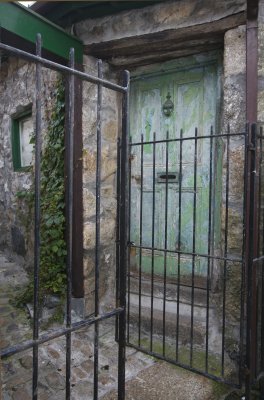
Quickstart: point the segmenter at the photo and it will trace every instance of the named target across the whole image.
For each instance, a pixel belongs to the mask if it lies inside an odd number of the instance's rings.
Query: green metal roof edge
[[[78,63],[82,63],[83,55],[83,44],[79,39],[69,34],[53,23],[29,9],[20,4],[14,3],[0,3],[0,26],[5,29],[27,40],[32,43],[35,43],[37,33],[40,33],[42,37],[43,48],[65,59],[69,59],[69,52],[70,48],[75,48],[75,61]]]

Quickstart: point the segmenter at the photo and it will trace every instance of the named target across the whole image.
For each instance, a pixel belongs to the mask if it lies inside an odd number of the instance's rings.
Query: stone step
[[[191,318],[186,316],[181,315],[179,319],[179,328],[178,332],[179,338],[179,343],[185,345],[190,343],[191,337]],[[193,341],[195,346],[200,346],[204,345],[206,330],[205,324],[201,321],[198,321],[195,317],[193,325]],[[165,336],[171,339],[175,339],[177,334],[177,317],[175,313],[171,313],[167,311],[165,321]],[[141,329],[145,336],[148,336],[150,333],[151,315],[150,317],[150,308],[142,306],[141,309]],[[163,317],[163,311],[155,309],[153,315],[153,334],[163,336],[163,328],[164,324]],[[139,323],[139,312],[138,307],[134,304],[130,304],[129,321],[131,328],[130,330],[137,335],[137,330]]]
[[[207,307],[207,290],[203,288],[199,287],[195,287],[193,293],[193,304],[197,306],[203,307]],[[179,299],[180,303],[187,304],[192,304],[192,287],[185,285],[179,285]],[[154,298],[163,300],[164,296],[164,283],[159,276],[159,278],[155,277],[153,284],[153,294]],[[166,285],[166,300],[171,301],[177,301],[178,286],[177,282],[173,283],[169,281]],[[151,279],[149,276],[142,276],[141,281],[141,294],[150,297],[152,288]],[[130,279],[129,292],[132,294],[139,295],[139,286],[140,282],[138,276],[130,275]]]
[[[179,342],[188,345],[190,342],[191,335],[193,335],[193,342],[195,346],[204,346],[206,338],[206,330],[207,316],[209,319],[209,329],[208,334],[209,346],[212,351],[220,351],[218,336],[220,327],[218,322],[217,313],[212,303],[207,309],[207,294],[206,290],[199,288],[194,288],[194,300],[192,304],[192,287],[180,286],[179,317]],[[130,276],[130,290],[127,297],[129,310],[129,322],[136,332],[139,324],[139,303],[141,300],[141,319],[140,323],[143,330],[148,335],[151,328],[151,281],[144,276],[141,282],[141,296],[139,296],[139,278]],[[175,339],[177,334],[177,284],[173,283],[168,283],[166,289],[165,316],[165,336]],[[153,334],[163,335],[164,317],[164,290],[163,283],[155,280],[153,290]]]

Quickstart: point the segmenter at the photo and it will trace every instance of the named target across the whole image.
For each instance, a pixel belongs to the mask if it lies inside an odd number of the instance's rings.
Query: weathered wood
[[[198,39],[205,42],[209,39],[219,39],[219,42],[226,31],[245,23],[246,19],[245,12],[241,12],[222,19],[206,23],[178,29],[171,29],[153,33],[131,37],[85,45],[84,50],[85,54],[88,54],[108,60],[114,57],[123,57],[143,54],[147,55],[156,52],[170,52],[180,48],[185,49],[188,44]]]
[[[110,64],[117,69],[131,68],[135,66],[140,66],[148,64],[171,60],[196,54],[221,49],[223,48],[223,43],[211,40],[211,43],[206,43],[199,45],[187,47],[183,49],[182,47],[178,50],[163,52],[157,52],[150,54],[145,54],[137,55],[129,57],[114,57],[108,60],[109,64]]]

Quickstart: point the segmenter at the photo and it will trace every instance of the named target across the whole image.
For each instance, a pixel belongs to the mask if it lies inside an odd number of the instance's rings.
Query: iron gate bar
[[[34,243],[34,288],[33,311],[33,340],[36,341],[39,337],[39,279],[40,257],[40,185],[41,173],[40,169],[42,140],[41,139],[41,66],[38,62],[36,65],[36,132],[35,155],[35,162],[36,166],[34,179],[35,183],[35,202],[34,206],[35,208]],[[33,347],[33,364],[32,387],[32,396],[33,400],[36,400],[38,395],[38,346],[36,343]],[[40,34],[38,34],[36,40],[36,52],[37,56],[41,57],[41,50],[42,42]]]
[[[254,305],[253,298],[254,266],[253,260],[255,255],[254,249],[255,243],[255,205],[256,183],[256,124],[252,124],[251,126],[248,126],[249,140],[248,153],[249,161],[248,168],[249,190],[247,203],[248,207],[247,224],[248,229],[247,254],[247,325],[246,348],[246,396],[247,400],[251,400],[251,385],[253,378],[255,375],[255,355],[253,354],[254,342],[255,337],[253,323]]]
[[[262,273],[261,286],[262,290],[261,303],[261,343],[260,345],[262,350],[261,353],[260,368],[262,373],[264,370],[264,317],[264,275],[263,264],[264,256],[258,258],[260,259],[258,260],[262,261]],[[263,157],[263,127],[260,127],[259,137],[261,145],[261,158],[260,165],[261,177],[262,179]],[[261,197],[260,198],[259,209],[261,214],[262,216],[262,254],[264,250],[264,206],[262,213],[261,212]],[[263,181],[261,183],[261,180],[259,185],[260,189],[259,191],[260,195],[261,196],[261,192]],[[259,232],[260,230],[261,226],[260,228],[259,226]],[[263,387],[262,390],[263,391]],[[263,392],[262,393],[263,396]]]
[[[95,391],[93,399],[97,400],[98,384],[98,350],[96,343],[98,337],[97,324],[109,318],[119,316],[118,321],[118,400],[124,400],[125,396],[125,338],[126,320],[125,316],[126,298],[127,236],[127,199],[126,195],[127,183],[127,156],[128,118],[129,74],[126,70],[124,77],[124,86],[120,86],[100,78],[92,76],[74,69],[74,49],[70,50],[70,63],[69,67],[52,62],[41,57],[41,35],[38,34],[36,44],[36,56],[18,49],[0,43],[0,49],[36,63],[36,129],[35,160],[35,223],[34,234],[35,238],[34,249],[34,310],[33,339],[5,348],[0,351],[1,358],[8,357],[32,348],[33,354],[32,399],[37,400],[38,396],[38,349],[40,345],[56,338],[66,336],[66,400],[71,400],[71,333],[88,326],[95,325],[95,366],[94,383]],[[99,312],[99,293],[98,288],[99,270],[100,220],[97,219],[96,236],[96,249],[97,255],[96,272],[96,282],[97,288],[95,302],[95,315],[76,323],[72,323],[71,316],[71,296],[72,282],[71,278],[72,266],[72,236],[73,200],[73,145],[74,123],[74,102],[75,98],[74,83],[75,75],[88,82],[99,84],[99,88],[105,87],[123,94],[122,119],[122,157],[121,161],[122,167],[120,212],[122,225],[120,258],[122,262],[119,272],[119,280],[118,307],[112,311],[101,314]],[[41,144],[41,71],[42,65],[65,73],[69,76],[68,96],[69,111],[66,121],[66,130],[68,159],[66,188],[67,206],[66,212],[67,218],[67,259],[66,263],[67,277],[66,327],[60,328],[53,332],[39,336],[39,301],[38,297],[39,287],[40,243],[40,178]],[[97,160],[96,180],[97,184],[97,211],[100,210],[100,165],[101,156],[100,152],[101,142],[101,94],[99,94],[98,103],[98,112],[97,129],[99,156]]]
[[[203,136],[199,136],[196,138],[195,136],[185,137],[180,138],[168,139],[156,140],[155,142],[156,144],[169,142],[177,142],[193,140],[198,139],[196,140],[206,139],[210,139],[211,137],[211,135],[205,135]],[[223,133],[219,134],[215,134],[214,133],[213,138],[225,138],[228,136],[232,137],[235,136],[245,136],[245,132],[239,132],[235,133],[230,133],[230,135]],[[152,141],[143,141],[142,143],[140,142],[132,142],[131,141],[130,146],[136,146],[153,144],[154,143],[153,139]]]
[[[49,68],[63,72],[72,74],[76,76],[85,81],[97,84],[97,83],[101,83],[103,87],[122,93],[127,93],[127,87],[121,86],[114,83],[108,81],[77,70],[71,70],[71,68],[57,63],[35,55],[31,54],[19,49],[0,43],[0,49],[4,50],[9,53],[15,54],[20,57],[34,62],[39,63]]]
[[[139,350],[143,353],[149,356],[154,357],[160,360],[165,361],[189,371],[194,373],[205,377],[217,382],[226,384],[236,389],[241,389],[241,388],[240,384],[234,383],[234,382],[217,376],[195,368],[181,362],[179,362],[171,358],[152,351],[152,352],[143,348],[139,348],[138,346],[128,342],[128,346],[135,349],[135,350]],[[247,398],[244,400],[248,400]]]
[[[103,314],[98,316],[97,318],[93,316],[83,320],[79,322],[73,323],[72,324],[71,328],[62,328],[58,329],[54,332],[47,334],[40,335],[37,340],[28,340],[16,345],[5,348],[0,351],[0,355],[1,359],[9,357],[29,349],[36,345],[40,345],[57,338],[65,335],[70,332],[75,332],[83,328],[93,325],[96,321],[100,322],[121,314],[124,312],[124,308],[119,307],[114,310]]]
[[[140,306],[142,293],[141,283],[143,268],[141,257],[143,250],[149,250],[151,268],[149,272],[150,292],[150,341],[147,345],[143,345],[142,338],[142,322],[141,307],[138,308],[138,332],[136,337],[131,340],[132,335],[128,335],[128,345],[143,352],[213,379],[220,382],[224,382],[237,388],[242,386],[243,362],[245,282],[245,261],[244,257],[245,237],[245,227],[243,227],[243,238],[240,251],[241,257],[229,255],[229,214],[228,210],[230,199],[230,163],[231,139],[241,139],[245,147],[247,139],[248,131],[231,133],[230,128],[224,133],[214,133],[212,126],[209,135],[199,136],[198,129],[195,129],[195,134],[188,137],[183,137],[183,129],[180,130],[180,137],[172,139],[166,131],[166,139],[156,140],[156,133],[153,133],[153,140],[144,140],[141,134],[141,140],[129,143],[130,151],[137,146],[140,155],[139,164],[141,178],[138,185],[140,208],[138,226],[139,237],[138,243],[128,242],[128,248],[133,256],[138,255],[138,303]],[[164,146],[164,173],[168,176],[169,154],[168,149],[169,143],[179,143],[179,170],[178,203],[179,211],[177,217],[178,226],[176,249],[169,249],[167,241],[168,227],[168,180],[166,183],[164,195],[165,213],[165,224],[162,228],[164,248],[155,246],[155,215],[156,211],[155,200],[156,147],[158,143]],[[238,352],[237,356],[238,373],[234,378],[227,377],[226,350],[227,297],[230,290],[227,280],[227,271],[236,264],[239,269],[239,282],[240,294],[238,300],[240,311],[240,321],[238,327]],[[208,241],[206,245],[207,253],[197,252],[197,222],[198,158],[198,146],[202,139],[207,144],[209,152],[208,167],[208,191],[206,195],[208,200],[208,216],[206,236]],[[222,302],[220,314],[221,324],[221,334],[218,365],[220,369],[219,374],[213,375],[210,363],[210,340],[209,335],[211,308],[211,300],[210,296],[211,286],[211,269],[218,260],[223,276],[221,291]],[[191,220],[193,225],[192,250],[186,251],[181,249],[182,211],[182,183],[183,159],[183,145],[191,142],[194,143],[192,175],[193,179],[192,193],[192,213]],[[176,340],[175,344],[176,356],[171,356],[167,353],[166,318],[167,278],[168,280],[167,259],[168,254],[177,255],[178,264],[175,259],[175,269],[177,280],[174,285],[177,289],[175,309],[176,313]],[[221,257],[215,250],[214,241],[215,217],[212,213],[216,199],[215,186],[216,172],[213,167],[214,153],[216,162],[219,156],[224,158],[225,162],[223,207],[226,209],[224,214],[223,227],[225,231],[223,238],[223,253]],[[143,216],[142,212],[144,171],[144,150],[146,145],[152,145],[152,211],[151,221],[152,227],[152,246],[145,245],[142,230],[142,224]],[[196,288],[205,291],[205,324],[203,365],[198,365],[195,353],[195,310]],[[190,301],[189,322],[190,337],[188,343],[188,362],[181,359],[180,344],[180,296],[183,286],[190,287]],[[163,287],[160,299],[162,299],[161,344],[162,348],[158,354],[153,345],[154,280],[162,283]],[[196,279],[196,258],[204,258],[206,263],[205,285],[199,283]],[[181,262],[181,256],[191,256],[190,283],[186,282],[182,277]],[[163,270],[159,278],[155,277],[154,260],[156,250],[163,258]],[[244,177],[241,182],[246,183],[245,173],[247,162],[246,151],[243,151],[244,161]],[[241,226],[245,220],[245,198],[242,206],[244,211],[241,215]],[[131,292],[128,286],[128,303],[130,300]],[[132,273],[128,270],[128,281]],[[220,152],[218,157],[218,148],[220,144]],[[132,172],[130,170],[130,187]],[[246,193],[246,188],[244,183],[244,193]],[[133,249],[138,250],[135,254]],[[128,326],[128,331],[132,329]]]
[[[196,242],[196,214],[197,192],[197,144],[198,130],[199,129],[195,128],[195,133],[194,156],[194,177],[193,200],[193,235],[192,248],[193,252],[192,261],[192,280],[191,303],[191,333],[190,342],[191,346],[190,351],[190,365],[192,368],[193,364],[193,331],[194,309],[194,297],[195,275],[195,264]]]
[[[201,253],[196,253],[184,251],[175,250],[165,249],[167,250],[158,247],[154,247],[154,251],[155,250],[161,252],[180,254],[199,257],[208,258],[216,260],[232,262],[234,263],[237,262],[241,262],[241,259],[235,258],[231,258],[218,256],[214,256]],[[134,243],[129,243],[128,246],[132,248],[140,249],[151,250],[153,249],[152,247],[135,245]]]
[[[208,254],[210,257],[211,253],[212,242],[211,233],[211,223],[212,203],[212,182],[213,164],[212,166],[213,158],[213,137],[212,139],[213,131],[213,127],[211,127],[210,149],[209,180],[209,196],[208,219]],[[209,314],[210,298],[209,294],[210,288],[210,263],[211,259],[209,258],[208,257],[207,266],[207,274],[206,289],[207,293],[206,300],[206,350],[205,369],[208,374],[208,362],[209,340]]]
[[[116,285],[116,307],[118,307],[119,298],[120,278],[120,170],[121,148],[121,142],[120,137],[118,137],[117,142],[117,165],[116,182],[117,180],[116,189],[116,275],[115,279]],[[116,316],[115,327],[115,339],[118,343],[118,315]]]
[[[143,222],[142,218],[143,212],[143,186],[144,174],[143,176],[144,171],[143,162],[144,162],[143,157],[144,157],[143,138],[143,134],[141,134],[141,148],[140,169],[141,174],[140,189],[140,220],[139,235],[139,239],[140,245],[141,247],[142,245],[142,232]],[[140,348],[141,342],[141,304],[142,282],[142,248],[140,247],[139,260],[139,314],[138,335],[138,344]]]
[[[96,169],[96,232],[95,255],[95,318],[99,313],[99,279],[100,257],[100,207],[101,185],[101,120],[102,98],[102,85],[98,83],[97,88],[97,146]],[[94,400],[98,400],[98,357],[99,335],[99,326],[97,322],[95,323],[94,340]],[[102,60],[98,60],[98,78],[102,79]]]
[[[126,283],[128,259],[127,247],[128,243],[128,217],[129,213],[128,200],[128,153],[129,119],[129,101],[130,79],[130,75],[128,71],[124,71],[123,84],[126,89],[126,92],[122,99],[122,141],[121,164],[121,173],[120,206],[120,264],[122,268],[120,268],[120,281],[119,304],[123,309],[119,316],[119,329],[118,336],[119,340],[118,359],[118,400],[125,400],[125,360],[126,338]]]
[[[229,168],[230,136],[230,126],[228,125],[227,147],[226,150],[226,179],[225,190],[226,194],[225,199],[225,227],[224,232],[225,230],[224,243],[224,254],[225,258],[224,263],[223,289],[223,303],[222,326],[222,362],[221,371],[223,377],[224,375],[224,371],[225,351],[224,353],[225,346],[225,342],[226,314],[225,316],[226,308],[226,290],[227,268],[227,260],[226,260],[228,248],[228,244],[229,212],[228,208],[229,202]]]
[[[247,204],[248,182],[248,145],[249,141],[248,134],[248,128],[246,125],[246,134],[244,138],[244,188],[243,211],[243,233],[242,256],[242,264],[241,289],[241,320],[243,321],[245,320],[246,296],[246,256],[245,258],[246,250],[247,226]],[[239,375],[239,382],[241,386],[243,382],[245,373],[245,356],[244,351],[242,352],[243,347],[245,338],[244,325],[241,325],[240,330],[240,357],[239,364],[240,368]]]
[[[130,289],[130,261],[130,257],[126,257],[128,258],[127,263],[128,263],[127,268],[127,276],[128,274],[127,281],[127,290],[128,294],[127,301],[127,337],[126,339],[128,343],[129,341],[129,337],[130,331],[129,333],[130,317],[130,295],[129,297]],[[130,206],[131,198],[131,165],[132,157],[130,152],[131,146],[130,148],[130,144],[132,140],[131,136],[129,136],[129,146],[127,152],[128,150],[128,186],[129,184],[128,193],[128,203]],[[128,232],[128,242],[130,245],[130,234],[131,218],[130,207],[128,207],[128,228],[127,226]]]
[[[152,154],[153,160],[153,171],[152,188],[153,192],[152,205],[152,243],[151,264],[151,306],[150,339],[150,349],[152,352],[153,348],[153,317],[154,311],[153,306],[154,300],[153,296],[154,292],[154,258],[155,236],[155,211],[156,191],[155,193],[156,187],[156,154],[156,134],[154,131],[153,136],[154,142],[152,147],[153,149],[153,156]]]
[[[183,143],[181,139],[180,144],[180,149],[179,160],[180,164],[179,173],[179,203],[178,224],[178,250],[180,250],[181,246],[181,222],[182,214],[181,216],[182,196],[182,169]],[[177,317],[176,334],[176,360],[178,363],[179,351],[179,314],[180,292],[180,276],[181,272],[180,267],[180,258],[181,260],[180,252],[178,252],[178,265],[177,270],[178,274],[177,285]],[[180,139],[184,138],[183,137],[183,131],[181,128],[180,133]]]
[[[71,328],[72,321],[71,314],[72,278],[72,254],[73,232],[73,156],[74,152],[73,148],[74,142],[73,138],[74,132],[74,105],[75,99],[74,76],[75,75],[71,74],[68,77],[68,105],[69,109],[66,120],[66,130],[68,150],[67,148],[68,161],[66,167],[67,174],[66,181],[66,197],[67,201],[66,214],[67,227],[66,231],[67,255],[66,263],[67,275],[66,322],[66,327]],[[71,396],[71,388],[70,384],[71,376],[71,332],[67,332],[66,337],[66,400],[70,400]],[[69,58],[69,66],[72,71],[75,67],[74,58],[74,49],[71,48]]]
[[[167,267],[167,253],[165,250],[164,255],[164,272],[163,293],[163,325],[162,329],[163,333],[163,354],[165,357],[165,344],[166,330],[165,332],[166,324],[166,289]],[[164,249],[167,250],[167,240],[168,228],[167,230],[168,222],[168,179],[166,179],[165,196],[165,214],[164,219],[165,217],[164,232]],[[166,178],[168,175],[168,140],[167,143],[166,141],[165,160],[165,164]],[[167,130],[166,134],[166,138],[167,140],[169,139],[169,133]]]

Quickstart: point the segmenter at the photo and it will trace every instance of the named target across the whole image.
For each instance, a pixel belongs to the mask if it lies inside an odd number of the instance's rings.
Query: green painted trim
[[[176,59],[163,62],[159,63],[155,63],[144,66],[136,67],[130,71],[131,75],[131,81],[142,80],[143,76],[145,78],[152,77],[169,74],[182,71],[185,72],[192,69],[206,66],[211,65],[222,65],[223,51],[221,50],[215,50],[208,52],[203,52],[195,55],[191,55],[182,57]]]
[[[19,124],[20,120],[27,116],[33,115],[32,114],[32,110],[28,109],[12,118],[11,140],[12,148],[13,167],[15,172],[26,172],[30,171],[31,167],[30,166],[22,167],[21,164],[21,156],[20,145]]]
[[[70,48],[75,48],[75,59],[77,63],[82,63],[83,57],[83,45],[80,40],[69,34],[59,27],[25,7],[16,3],[0,3],[0,26],[5,29],[32,43],[35,43],[37,33],[41,33],[44,49],[53,53],[65,59],[69,59],[69,54]]]

